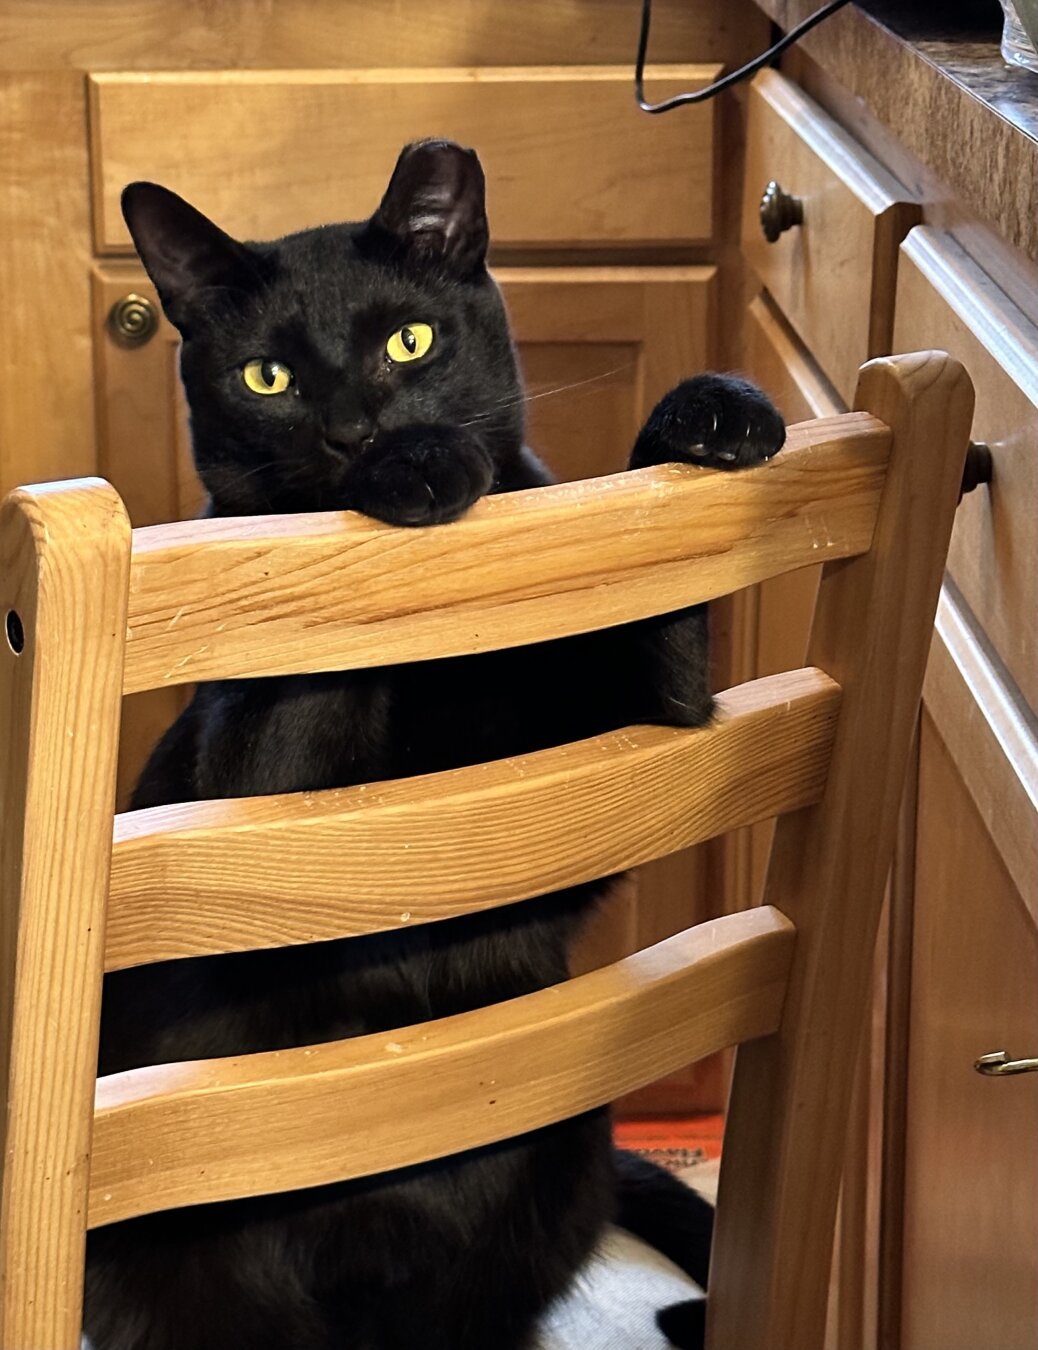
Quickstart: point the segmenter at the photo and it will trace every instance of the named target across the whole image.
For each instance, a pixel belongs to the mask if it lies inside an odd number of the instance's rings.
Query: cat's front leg
[[[346,481],[346,505],[386,523],[403,526],[425,526],[454,520],[491,489],[494,478],[493,462],[477,440],[462,428],[427,424],[379,434],[353,464]]]
[[[730,375],[702,374],[683,381],[662,398],[651,413],[637,439],[630,461],[631,469],[671,462],[683,462],[705,467],[728,469],[747,468],[769,459],[781,449],[785,439],[784,421],[765,394],[748,381]]]

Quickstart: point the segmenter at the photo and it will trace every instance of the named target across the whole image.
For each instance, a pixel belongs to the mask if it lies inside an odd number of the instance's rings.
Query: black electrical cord
[[[665,113],[683,105],[701,102],[721,92],[766,66],[804,34],[846,4],[848,0],[833,0],[787,33],[775,44],[754,60],[698,91],[681,94],[656,104],[649,103],[644,97],[644,75],[651,19],[651,0],[643,0],[641,26],[635,73],[635,98],[640,109],[649,114]]]

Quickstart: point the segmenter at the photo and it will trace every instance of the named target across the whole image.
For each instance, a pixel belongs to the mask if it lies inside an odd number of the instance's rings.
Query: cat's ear
[[[193,318],[202,317],[217,297],[229,291],[247,291],[260,283],[261,271],[257,254],[232,238],[177,194],[152,182],[133,182],[124,189],[121,199],[122,211],[139,256],[158,291],[166,315],[182,333],[190,327]]]
[[[381,204],[369,224],[367,236],[370,241],[388,241],[394,252],[419,265],[439,265],[463,277],[483,270],[488,244],[484,173],[475,152],[448,140],[425,140],[408,146],[401,152]]]

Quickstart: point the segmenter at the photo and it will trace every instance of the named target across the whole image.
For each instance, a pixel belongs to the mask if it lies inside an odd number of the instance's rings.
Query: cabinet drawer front
[[[945,348],[967,368],[977,392],[973,436],[992,447],[994,480],[965,497],[958,510],[949,555],[949,572],[980,626],[1032,710],[1038,711],[1038,331],[955,243],[922,226],[912,231],[901,250],[894,339],[897,350]]]
[[[632,106],[629,69],[615,66],[464,70],[204,72],[94,75],[89,81],[96,246],[101,253],[133,251],[119,208],[119,195],[126,182],[147,177],[174,189],[239,238],[267,238],[319,223],[365,218],[375,209],[402,145],[428,136],[447,137],[478,148],[486,172],[492,237],[499,246],[611,247],[701,243],[712,238],[713,103],[688,108],[680,118],[644,118]],[[702,86],[716,75],[717,66],[656,67],[652,94]]]
[[[858,367],[867,359],[890,351],[898,243],[919,217],[919,206],[907,200],[903,187],[800,90],[774,71],[762,72],[750,90],[741,240],[745,257],[846,402],[852,402]],[[786,229],[774,243],[766,240],[760,220],[761,198],[767,183],[774,181],[801,203],[802,223]]]

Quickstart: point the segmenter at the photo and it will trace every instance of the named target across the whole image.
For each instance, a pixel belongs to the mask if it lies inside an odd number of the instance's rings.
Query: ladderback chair
[[[776,460],[738,475],[671,465],[481,501],[454,524],[406,532],[348,513],[202,521],[132,531],[118,493],[99,479],[22,488],[7,496],[0,517],[0,820],[0,1027],[3,1149],[0,1200],[0,1346],[73,1350],[79,1345],[86,1230],[153,1210],[316,1185],[420,1162],[516,1134],[597,1106],[717,1049],[740,1043],[726,1130],[707,1317],[710,1350],[820,1350],[844,1134],[877,920],[971,420],[972,389],[960,366],[940,352],[874,361],[862,370],[855,413],[794,426]],[[373,666],[529,643],[679,609],[818,561],[825,564],[806,668],[726,691],[707,729],[641,726],[529,756],[375,787],[179,805],[114,815],[116,760],[122,695],[179,682]],[[298,1050],[147,1068],[95,1079],[102,972],[159,960],[320,940],[438,920],[606,875],[771,815],[780,817],[761,907],[721,916],[610,966],[532,995],[423,1025]]]

